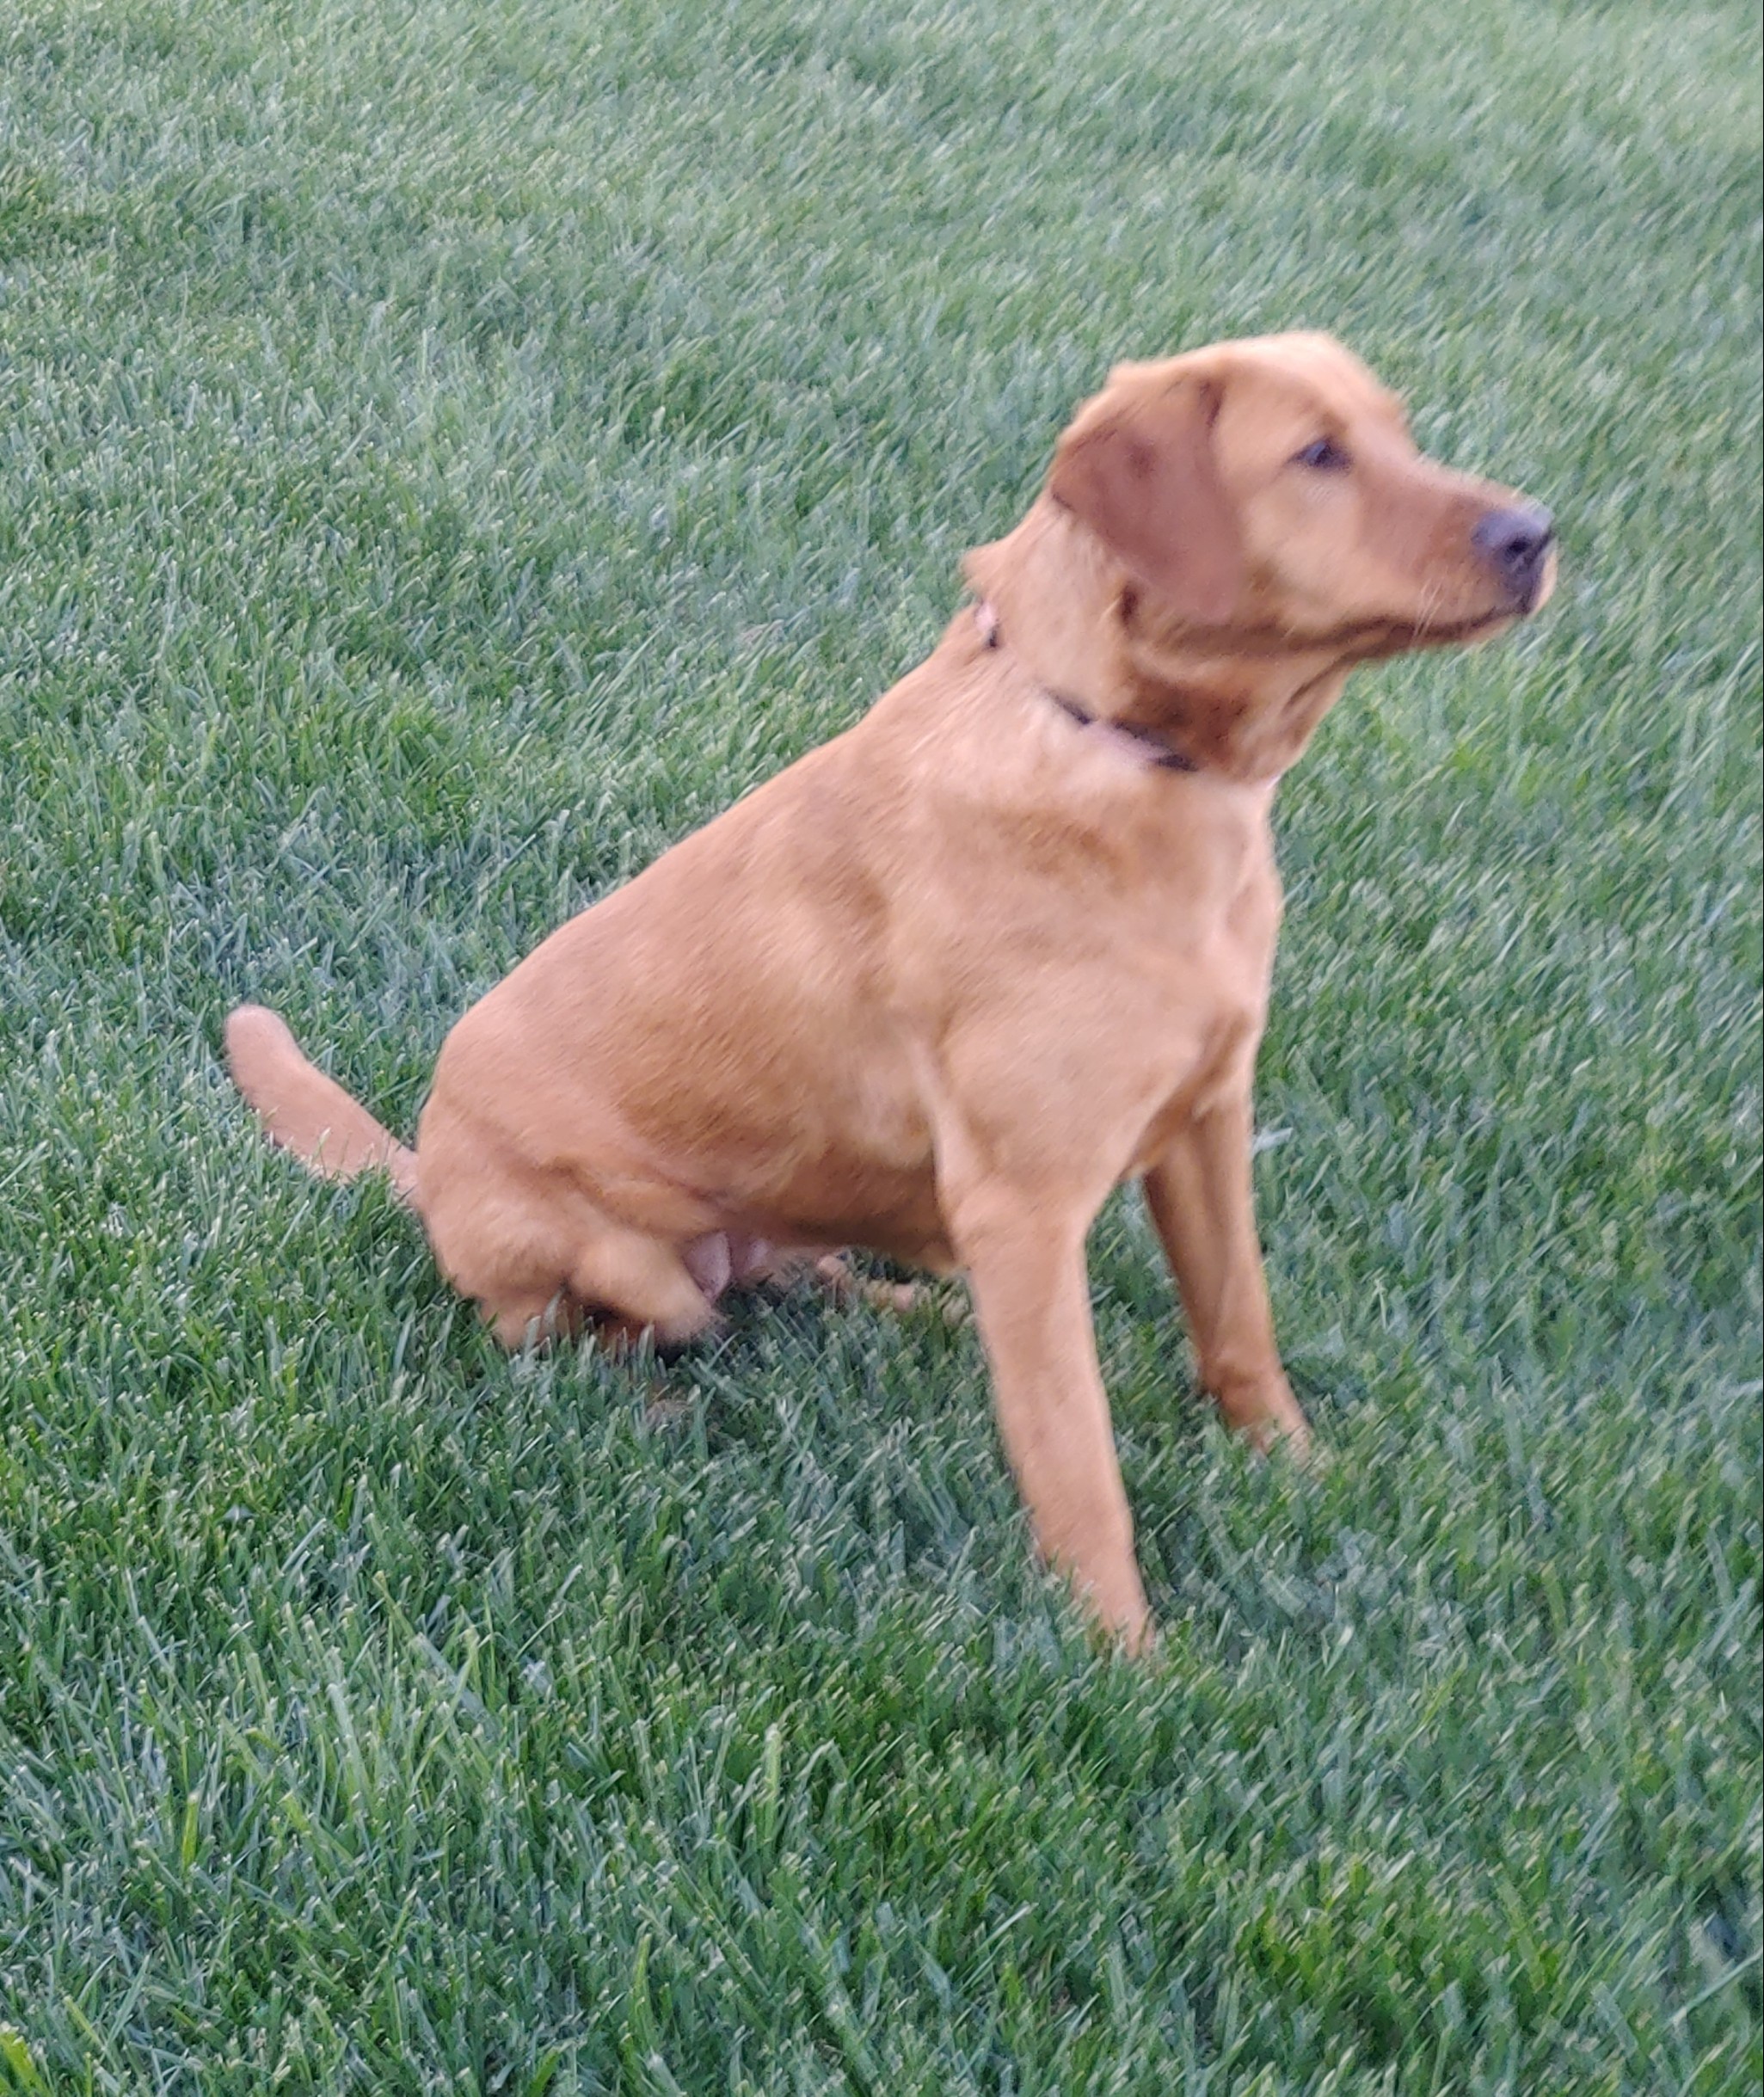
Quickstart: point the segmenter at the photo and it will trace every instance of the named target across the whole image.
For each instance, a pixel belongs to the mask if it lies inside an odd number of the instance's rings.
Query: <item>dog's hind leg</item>
[[[716,1322],[713,1303],[676,1249],[661,1240],[608,1221],[596,1223],[565,1257],[522,1261],[522,1271],[511,1273],[512,1262],[498,1260],[501,1272],[492,1277],[452,1268],[451,1276],[464,1293],[475,1297],[500,1344],[511,1350],[550,1338],[573,1335],[590,1326],[605,1343],[630,1347],[648,1338],[663,1350],[678,1347],[704,1332]]]
[[[610,1226],[595,1234],[578,1253],[569,1273],[569,1289],[606,1337],[634,1341],[648,1335],[661,1349],[677,1347],[705,1332],[717,1318],[712,1300],[696,1280],[680,1251],[665,1242],[622,1227]]]
[[[921,1297],[918,1284],[885,1282],[857,1275],[845,1255],[836,1253],[816,1257],[810,1270],[814,1279],[837,1307],[844,1307],[858,1301],[877,1310],[903,1314],[915,1308]]]

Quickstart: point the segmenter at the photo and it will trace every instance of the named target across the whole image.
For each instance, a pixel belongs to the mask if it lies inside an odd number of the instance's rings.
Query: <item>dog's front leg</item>
[[[1265,1451],[1281,1441],[1300,1455],[1309,1447],[1310,1432],[1280,1362],[1254,1215],[1251,1165],[1252,1125],[1249,1092],[1234,1091],[1191,1118],[1144,1178],[1148,1205],[1183,1298],[1202,1383],[1214,1398],[1226,1421]]]
[[[1017,1190],[993,1189],[964,1203],[953,1222],[956,1247],[968,1272],[981,1337],[991,1365],[1000,1434],[1044,1560],[1065,1572],[1105,1627],[1134,1651],[1150,1643],[1152,1624],[1134,1553],[1132,1522],[1115,1448],[1109,1407],[1097,1356],[1084,1249],[1085,1219],[1054,1215]]]

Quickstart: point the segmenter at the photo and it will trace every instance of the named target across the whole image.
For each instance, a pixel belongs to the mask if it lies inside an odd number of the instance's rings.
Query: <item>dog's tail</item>
[[[234,1010],[225,1023],[226,1058],[230,1076],[272,1141],[294,1153],[311,1171],[325,1178],[346,1179],[379,1167],[388,1171],[399,1198],[413,1208],[416,1204],[416,1155],[304,1055],[284,1021],[264,1007],[247,1004]]]

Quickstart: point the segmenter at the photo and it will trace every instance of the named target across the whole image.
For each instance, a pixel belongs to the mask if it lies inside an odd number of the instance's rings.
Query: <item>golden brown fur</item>
[[[1492,632],[1540,603],[1551,583],[1547,516],[1417,454],[1393,399],[1328,337],[1293,335],[1119,367],[1061,437],[1047,488],[1013,532],[968,557],[983,615],[958,614],[934,651],[847,733],[812,753],[550,937],[458,1022],[442,1049],[413,1154],[306,1060],[274,1016],[247,1006],[228,1023],[233,1074],[274,1137],[335,1175],[383,1163],[421,1215],[441,1268],[509,1343],[585,1321],[675,1344],[706,1328],[719,1290],[802,1252],[858,1244],[931,1270],[967,1272],[992,1370],[1000,1430],[1044,1556],[1068,1571],[1103,1622],[1133,1644],[1150,1629],[1091,1327],[1085,1237],[1111,1189],[1140,1178],[1181,1289],[1202,1378],[1228,1421],[1262,1444],[1307,1438],[1275,1349],[1250,1197],[1251,1085],[1282,907],[1268,825],[1274,789],[1357,661]]]

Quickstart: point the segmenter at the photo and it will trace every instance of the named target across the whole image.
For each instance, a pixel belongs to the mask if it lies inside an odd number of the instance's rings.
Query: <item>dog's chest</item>
[[[1280,911],[1279,892],[1270,870],[1268,876],[1214,913],[1182,913],[1175,926],[1148,926],[1141,938],[1126,944],[1121,955],[1122,1018],[1131,1012],[1132,1039],[1119,1038],[1116,1050],[1130,1073],[1141,1107],[1132,1118],[1138,1125],[1123,1178],[1139,1173],[1165,1148],[1184,1124],[1247,1092],[1266,1016]]]

